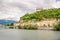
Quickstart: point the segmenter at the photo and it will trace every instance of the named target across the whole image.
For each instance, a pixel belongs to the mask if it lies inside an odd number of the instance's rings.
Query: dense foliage
[[[6,26],[13,26],[15,24],[13,23],[9,23],[11,24],[7,24]]]
[[[33,19],[37,21],[39,21],[43,19],[54,18],[59,19],[60,17],[60,8],[55,8],[51,9],[46,9],[38,11],[35,12],[30,14],[28,13],[21,17],[22,20],[26,21],[33,20]]]
[[[9,23],[11,24],[6,24],[6,26],[9,26],[9,29],[13,29],[14,27],[13,28],[14,24],[15,23]]]
[[[26,25],[22,26],[20,25],[19,24],[18,29],[29,29],[34,30],[38,29],[38,26],[36,25],[28,24],[30,25]]]
[[[54,26],[54,28],[58,31],[60,31],[60,21],[58,21]]]

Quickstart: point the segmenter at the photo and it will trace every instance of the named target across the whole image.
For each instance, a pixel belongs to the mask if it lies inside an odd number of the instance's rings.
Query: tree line
[[[45,9],[34,12],[29,14],[30,13],[26,13],[24,16],[20,17],[20,19],[26,21],[33,20],[34,18],[35,21],[39,21],[44,19],[48,19],[53,18],[60,19],[60,8],[53,8],[51,9]]]

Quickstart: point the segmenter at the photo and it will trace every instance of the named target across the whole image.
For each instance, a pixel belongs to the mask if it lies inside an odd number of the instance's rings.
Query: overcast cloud
[[[37,8],[51,8],[54,7],[52,8],[60,7],[60,5],[59,7],[60,1],[58,0],[37,0],[39,1],[35,0],[0,0],[0,19],[6,19],[19,20],[20,17],[26,13],[28,13],[36,11]]]

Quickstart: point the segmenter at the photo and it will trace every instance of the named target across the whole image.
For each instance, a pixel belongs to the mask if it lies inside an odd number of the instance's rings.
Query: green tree
[[[55,8],[51,9],[46,9],[34,12],[30,14],[28,14],[28,13],[21,17],[22,20],[28,21],[34,19],[37,21],[39,21],[45,19],[53,18],[60,19],[60,8]]]

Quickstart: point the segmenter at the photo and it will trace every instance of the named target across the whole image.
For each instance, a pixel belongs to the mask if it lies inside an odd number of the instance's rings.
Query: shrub
[[[23,28],[24,29],[28,29],[29,26],[28,25],[24,25]]]
[[[13,29],[15,27],[9,27],[9,29]]]
[[[24,28],[27,29],[38,29],[38,26],[36,25],[28,24],[30,25],[25,25]]]
[[[13,23],[9,24],[12,26],[15,24]]]
[[[60,31],[60,22],[57,22],[54,26],[54,28],[58,31]]]
[[[50,23],[49,25],[48,23],[48,27],[51,27]]]
[[[11,24],[7,24],[6,26],[13,26],[15,24],[13,23],[9,23]]]
[[[18,28],[21,29],[34,29],[32,30],[37,29],[38,29],[38,26],[36,25],[28,24],[30,25],[25,25],[23,26],[19,25]]]
[[[18,29],[22,29],[22,26],[20,25],[18,25]]]
[[[43,26],[43,27],[47,27],[45,23]]]

